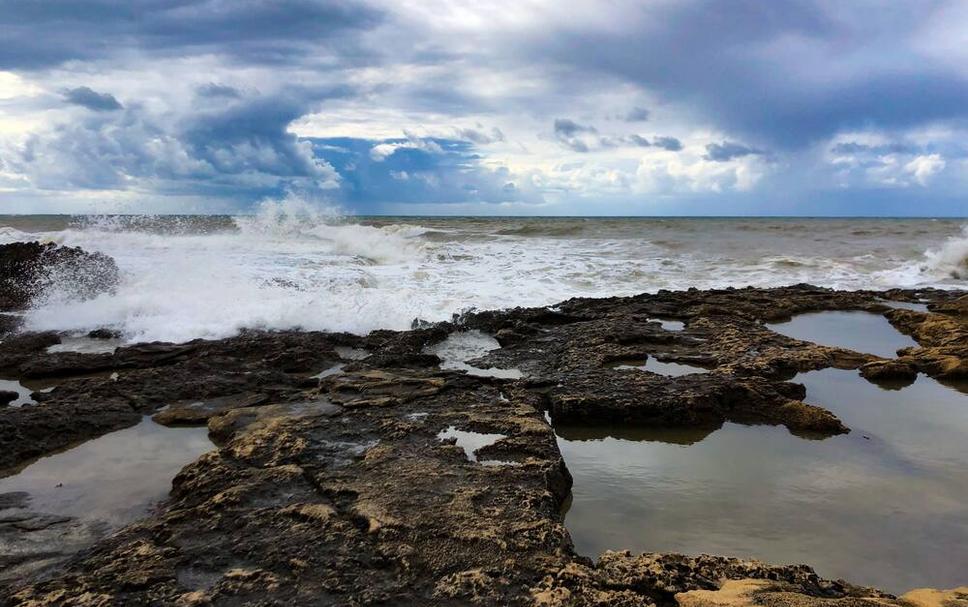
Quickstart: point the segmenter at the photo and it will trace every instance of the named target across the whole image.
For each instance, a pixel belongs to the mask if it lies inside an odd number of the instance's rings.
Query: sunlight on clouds
[[[774,186],[807,200],[815,190],[856,190],[860,193],[910,188],[925,200],[953,198],[968,181],[964,99],[968,84],[962,32],[968,16],[962,2],[942,1],[926,6],[891,4],[874,13],[863,7],[810,0],[782,6],[739,7],[667,0],[578,0],[565,7],[549,0],[485,0],[481,2],[369,0],[363,4],[297,3],[282,11],[228,2],[218,11],[173,11],[172,30],[147,31],[144,25],[106,16],[104,29],[77,30],[64,20],[40,43],[27,36],[18,42],[33,52],[0,54],[0,160],[0,187],[21,192],[134,191],[161,197],[207,196],[244,207],[280,188],[296,187],[344,198],[366,210],[405,193],[407,203],[558,205],[573,212],[599,198],[632,205],[643,196],[687,197],[700,194],[728,201],[737,193],[768,202]],[[89,91],[89,99],[116,100],[109,111],[71,100],[66,91]],[[107,31],[116,44],[98,45]],[[0,28],[14,19],[0,13]]]
[[[927,186],[931,178],[940,172],[945,168],[946,164],[945,160],[938,154],[931,154],[918,156],[905,165],[905,170],[912,175],[917,182],[922,186]]]
[[[8,71],[0,71],[0,100],[22,97],[34,96],[41,93],[42,89],[19,75]]]

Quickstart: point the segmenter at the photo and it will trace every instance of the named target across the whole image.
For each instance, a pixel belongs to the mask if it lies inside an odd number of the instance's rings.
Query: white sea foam
[[[385,220],[360,223],[321,206],[291,198],[262,204],[257,215],[232,219],[96,218],[47,231],[25,231],[24,226],[0,227],[0,242],[41,239],[105,253],[115,258],[123,275],[117,291],[84,301],[71,297],[68,285],[52,289],[26,316],[27,328],[82,331],[105,326],[120,330],[128,341],[160,340],[171,341],[225,337],[245,328],[338,330],[362,333],[377,328],[408,328],[413,319],[442,320],[464,310],[547,305],[575,296],[606,296],[692,287],[771,286],[805,282],[839,288],[884,288],[896,286],[965,287],[968,233],[955,222],[828,221],[760,220],[500,220],[456,219]]]
[[[928,268],[942,276],[946,274],[953,278],[964,280],[968,279],[968,224],[962,230],[961,236],[949,237],[940,249],[928,251],[926,255]]]

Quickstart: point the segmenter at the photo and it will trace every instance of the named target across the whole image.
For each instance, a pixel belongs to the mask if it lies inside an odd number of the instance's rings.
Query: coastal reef
[[[921,373],[952,383],[968,378],[968,293],[941,290],[839,291],[799,285],[785,288],[666,291],[623,298],[573,299],[551,307],[472,312],[442,323],[415,322],[412,331],[379,330],[363,336],[342,333],[245,331],[229,339],[127,345],[101,354],[58,351],[64,336],[54,333],[17,333],[0,342],[0,376],[50,386],[31,393],[32,404],[0,407],[0,476],[14,474],[30,462],[152,417],[160,424],[206,426],[215,448],[176,474],[167,501],[138,521],[110,534],[96,534],[75,520],[31,511],[28,495],[0,494],[0,606],[199,605],[405,605],[666,606],[967,607],[968,589],[920,590],[899,597],[839,580],[824,580],[805,564],[776,566],[725,557],[607,551],[595,560],[577,554],[562,518],[573,480],[556,442],[553,424],[717,428],[725,422],[778,425],[805,436],[830,436],[851,431],[833,412],[805,401],[804,386],[790,381],[796,373],[823,368],[856,369],[870,381],[896,381]],[[766,325],[804,313],[829,310],[860,311],[880,315],[918,344],[890,358],[785,337]],[[471,336],[496,340],[492,349],[455,367],[441,344]],[[650,360],[687,364],[704,371],[674,377],[622,368]],[[109,326],[88,336],[93,341],[114,337]],[[894,307],[891,303],[924,303],[924,311]],[[101,275],[99,285],[108,286],[114,271]]]

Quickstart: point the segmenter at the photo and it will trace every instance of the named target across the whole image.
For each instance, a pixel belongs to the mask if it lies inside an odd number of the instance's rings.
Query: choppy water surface
[[[855,371],[826,370],[802,374],[794,380],[807,386],[807,401],[830,408],[853,430],[850,434],[819,440],[798,439],[782,427],[725,424],[721,429],[653,430],[557,428],[560,447],[574,479],[573,500],[565,520],[580,552],[594,557],[606,549],[726,554],[783,563],[811,563],[823,575],[900,592],[920,586],[952,587],[964,584],[968,558],[968,395],[923,376],[904,389],[886,390],[864,381]]]
[[[121,330],[126,341],[227,337],[243,327],[298,328],[363,332],[377,328],[408,328],[413,319],[440,320],[472,307],[484,309],[552,304],[572,296],[606,296],[693,287],[774,286],[805,282],[840,288],[872,288],[928,286],[964,287],[967,273],[968,235],[961,220],[832,219],[518,218],[345,218],[320,214],[310,207],[292,201],[264,205],[258,215],[242,217],[0,217],[0,242],[41,239],[108,253],[118,261],[124,280],[117,292],[83,303],[68,298],[69,289],[52,288],[46,299],[27,314],[28,328],[83,331],[104,326]]]

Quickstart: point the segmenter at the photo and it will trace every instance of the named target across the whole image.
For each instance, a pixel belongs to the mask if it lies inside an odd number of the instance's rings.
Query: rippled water
[[[264,205],[258,215],[242,217],[0,217],[0,242],[41,239],[111,254],[122,269],[123,281],[116,293],[81,302],[70,299],[70,288],[55,288],[25,317],[28,328],[82,331],[105,326],[120,330],[127,341],[170,340],[229,336],[242,327],[297,328],[366,332],[375,328],[407,328],[414,319],[440,320],[470,308],[489,309],[520,305],[549,305],[573,296],[604,296],[693,287],[772,286],[806,282],[840,288],[912,286],[964,287],[968,238],[961,220],[900,219],[452,218],[354,218],[329,216],[296,201]]]

